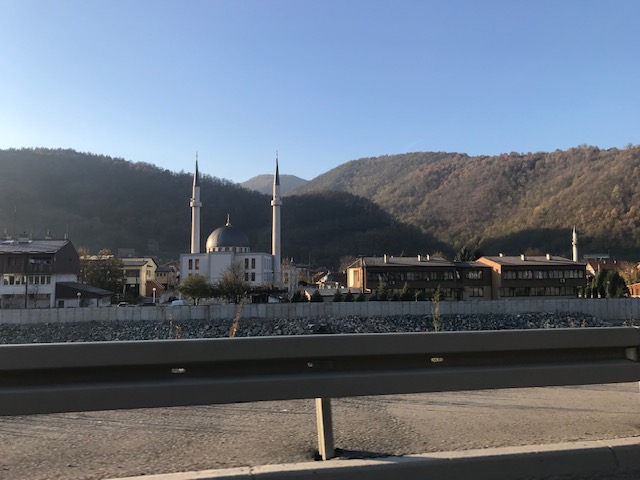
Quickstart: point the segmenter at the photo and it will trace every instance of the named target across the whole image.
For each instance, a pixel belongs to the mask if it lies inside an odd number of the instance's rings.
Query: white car
[[[188,306],[190,305],[188,301],[183,299],[178,299],[180,300],[175,300],[171,302],[171,306]]]

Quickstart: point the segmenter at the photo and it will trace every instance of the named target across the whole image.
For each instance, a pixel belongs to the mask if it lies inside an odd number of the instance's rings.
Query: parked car
[[[188,306],[191,304],[186,300],[182,299],[178,299],[171,302],[171,306]]]

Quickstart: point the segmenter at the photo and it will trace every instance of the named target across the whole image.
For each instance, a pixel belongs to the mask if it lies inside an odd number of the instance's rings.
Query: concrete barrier
[[[237,305],[225,305],[134,307],[101,307],[50,309],[8,309],[0,310],[0,323],[17,324],[86,322],[96,321],[107,322],[138,321],[186,321],[190,319],[206,319],[217,320],[234,318],[238,310]],[[640,322],[640,299],[624,298],[620,299],[563,299],[468,301],[441,301],[438,306],[441,315],[521,314],[535,312],[562,313],[584,313],[605,321],[617,321]],[[241,309],[241,318],[276,319],[286,319],[325,316],[346,316],[350,315],[365,316],[432,315],[434,304],[430,302],[414,302],[301,303],[289,304],[244,304]]]

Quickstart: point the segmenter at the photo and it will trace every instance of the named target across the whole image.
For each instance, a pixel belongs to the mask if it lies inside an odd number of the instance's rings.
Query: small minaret
[[[278,162],[278,154],[276,151],[276,163],[273,187],[273,197],[271,202],[272,210],[272,245],[273,267],[273,281],[274,285],[279,286],[282,284],[281,271],[281,237],[280,232],[281,228],[280,209],[282,202],[280,195],[280,184]]]
[[[191,253],[200,253],[200,209],[202,205],[200,198],[200,183],[198,167],[198,155],[196,151],[195,170],[192,191],[192,196],[190,200],[190,205],[192,213],[191,245]]]
[[[576,228],[574,225],[572,235],[572,259],[574,262],[578,262],[578,244]]]

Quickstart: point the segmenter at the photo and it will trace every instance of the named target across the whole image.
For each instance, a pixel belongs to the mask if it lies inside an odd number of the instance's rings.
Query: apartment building
[[[543,256],[531,256],[523,254],[518,256],[506,256],[501,254],[497,256],[486,256],[479,258],[478,262],[491,267],[492,287],[492,299],[498,299],[536,297],[557,298],[576,298],[581,288],[586,287],[586,264],[562,257],[548,254]]]

